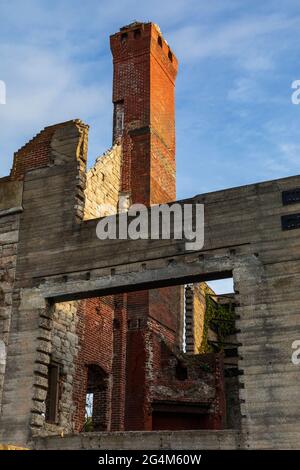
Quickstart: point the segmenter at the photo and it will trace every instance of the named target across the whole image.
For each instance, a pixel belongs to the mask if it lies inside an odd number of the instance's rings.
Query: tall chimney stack
[[[164,39],[158,26],[153,23],[145,23],[135,22],[121,28],[119,32],[110,37],[110,42],[113,59],[114,70],[113,77],[113,103],[114,107],[113,130],[113,142],[122,140],[123,146],[122,177],[121,191],[130,194],[133,203],[142,203],[148,205],[169,202],[176,199],[175,163],[175,82],[178,66],[177,59]]]
[[[176,199],[175,161],[175,82],[178,64],[176,58],[163,38],[159,28],[156,24],[135,22],[122,28],[110,38],[114,69],[113,82],[113,101],[114,107],[113,130],[113,142],[122,142],[121,193],[126,193],[132,203],[140,203],[145,205],[162,204]],[[125,430],[152,430],[151,396],[148,392],[152,382],[151,350],[155,335],[154,331],[164,328],[174,333],[174,343],[179,336],[180,324],[180,288],[172,287],[129,293],[125,294],[125,299],[128,327],[126,339],[126,371]],[[170,303],[170,297],[176,301]]]

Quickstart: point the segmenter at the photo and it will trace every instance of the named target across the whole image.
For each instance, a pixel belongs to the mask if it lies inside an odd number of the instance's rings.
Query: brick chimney
[[[113,59],[114,70],[113,79],[113,101],[114,107],[113,130],[113,142],[122,139],[123,145],[122,180],[121,190],[130,194],[133,203],[156,204],[175,200],[176,196],[175,167],[175,82],[178,66],[177,59],[164,39],[158,26],[153,23],[145,23],[135,22],[121,28],[119,32],[110,37],[110,42]]]
[[[121,179],[121,193],[127,194],[132,203],[142,203],[146,205],[167,203],[176,199],[175,132],[175,82],[178,65],[176,58],[164,39],[158,26],[152,23],[143,23],[135,22],[122,28],[110,38],[114,69],[113,82],[113,101],[114,107],[113,130],[113,142],[122,141],[123,149]],[[180,326],[180,287],[172,287],[124,294],[123,302],[127,311],[126,374],[125,430],[152,430],[151,384],[155,374],[151,350],[155,347],[153,342],[159,332],[162,337],[168,330],[169,342],[176,342]]]

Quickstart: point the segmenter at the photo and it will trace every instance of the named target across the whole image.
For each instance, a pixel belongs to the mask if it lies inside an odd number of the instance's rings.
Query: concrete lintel
[[[90,272],[72,273],[41,279],[40,290],[42,294],[46,299],[58,301],[72,300],[124,292],[167,286],[184,284],[190,282],[199,282],[230,277],[233,271],[239,271],[241,264],[241,256],[243,260],[244,268],[251,272],[253,264],[253,255],[242,255],[235,258],[221,254],[210,255],[206,260],[202,255],[194,254],[189,256],[179,256],[173,259],[163,259],[145,263],[135,263],[102,270],[91,270]]]

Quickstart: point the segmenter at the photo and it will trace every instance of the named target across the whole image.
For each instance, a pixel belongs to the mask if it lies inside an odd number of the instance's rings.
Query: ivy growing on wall
[[[209,293],[206,293],[205,298],[206,304],[206,308],[204,320],[203,335],[200,353],[216,352],[216,347],[210,344],[208,338],[209,328],[216,333],[218,340],[217,350],[223,350],[225,345],[227,336],[234,333],[235,329],[235,314],[233,306],[231,304],[223,305],[216,302]]]

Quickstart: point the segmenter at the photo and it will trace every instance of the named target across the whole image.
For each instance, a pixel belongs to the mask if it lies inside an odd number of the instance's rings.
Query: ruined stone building
[[[132,202],[150,206],[176,201],[175,131],[175,84],[178,62],[156,24],[150,23],[132,23],[110,37],[113,60],[113,145],[87,171],[88,126],[78,119],[47,127],[15,153],[11,174],[0,181],[0,441],[40,448],[183,448],[218,448],[295,447],[300,434],[295,401],[298,391],[299,370],[290,362],[290,348],[299,319],[300,295],[297,290],[298,250],[297,231],[300,217],[298,213],[300,178],[295,177],[197,196],[187,202],[205,204],[205,246],[200,252],[187,251],[183,240],[99,240],[95,233],[99,218],[112,213],[122,214]],[[206,285],[207,280],[234,278],[235,293],[219,297]]]

